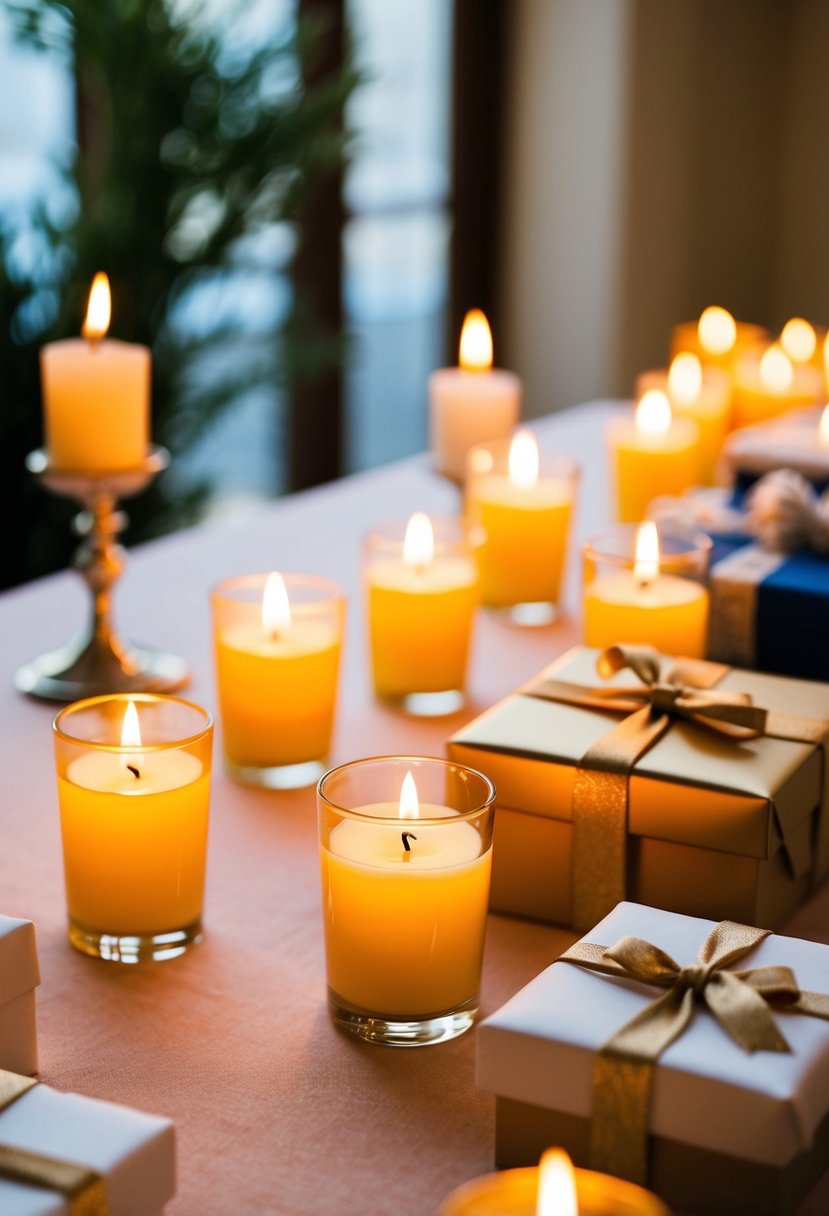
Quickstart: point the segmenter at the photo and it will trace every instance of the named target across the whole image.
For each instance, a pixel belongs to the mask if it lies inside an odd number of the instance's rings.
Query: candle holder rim
[[[75,746],[85,746],[103,752],[120,753],[127,749],[130,753],[143,754],[182,749],[200,742],[214,729],[214,719],[210,711],[197,703],[184,698],[148,692],[107,693],[77,700],[61,707],[52,718],[52,730],[55,737]],[[69,716],[72,712],[90,708],[107,701],[135,701],[149,703],[174,703],[195,711],[203,717],[204,723],[201,729],[192,734],[173,740],[166,740],[155,743],[130,744],[127,748],[121,743],[108,743],[82,738],[68,733],[59,721],[64,715]]]
[[[525,424],[519,424],[507,435],[474,444],[469,450],[466,457],[467,468],[472,468],[472,460],[475,453],[485,451],[497,457],[507,458],[512,443],[517,434],[529,431],[538,446],[540,462],[554,460],[561,466],[560,474],[577,478],[581,476],[582,466],[575,457],[545,443],[533,428]],[[479,472],[492,472],[491,468]],[[545,471],[541,468],[540,475],[545,475]]]
[[[320,802],[341,816],[364,822],[397,824],[401,821],[399,816],[370,816],[348,807],[344,807],[333,801],[325,792],[323,788],[325,782],[351,767],[400,761],[404,762],[425,763],[468,772],[482,781],[487,792],[486,797],[474,807],[464,811],[458,810],[457,819],[469,819],[477,817],[491,808],[496,798],[496,788],[491,779],[479,770],[467,765],[440,757],[391,753],[379,756],[364,757],[342,763],[331,768],[318,780],[316,791]],[[422,825],[446,825],[447,817],[436,817],[418,816],[416,822]],[[448,822],[457,822],[454,818]]]
[[[638,523],[618,523],[587,538],[583,543],[583,555],[591,557],[610,565],[630,566],[634,561],[637,533],[643,522],[655,522],[660,543],[660,560],[666,561],[690,558],[697,552],[710,558],[714,541],[706,534],[692,528],[684,528],[680,525],[662,526],[656,521],[643,520]],[[601,546],[610,539],[622,536],[630,542],[623,553]],[[662,542],[669,539],[676,539],[687,542],[687,547],[674,552],[662,549]]]
[[[433,528],[435,554],[439,555],[459,545],[470,544],[473,548],[480,543],[478,536],[480,529],[477,525],[469,522],[463,514],[421,512],[417,511],[404,516],[389,518],[367,529],[363,534],[363,545],[382,551],[385,547],[393,548],[395,552],[402,547],[406,530],[413,514],[420,513],[426,514]],[[445,528],[450,534],[441,534],[440,528]]]
[[[209,588],[209,599],[241,603],[256,603],[254,600],[244,601],[226,593],[233,588],[253,590],[261,590],[271,573],[279,573],[288,588],[295,586],[307,586],[323,591],[328,591],[328,595],[315,601],[304,601],[305,605],[347,599],[347,590],[334,579],[327,576],[294,571],[271,570],[225,576]],[[304,602],[300,601],[295,605],[301,608]]]
[[[47,447],[36,448],[29,452],[25,458],[25,466],[29,472],[38,477],[58,480],[98,484],[105,488],[114,485],[117,492],[121,493],[118,484],[125,480],[157,474],[167,469],[171,459],[169,450],[163,446],[150,444],[147,449],[143,460],[134,466],[111,469],[89,470],[78,468],[58,467],[51,463]]]
[[[614,1191],[630,1202],[647,1200],[648,1216],[670,1216],[669,1210],[662,1199],[654,1192],[638,1184],[625,1179],[573,1164],[578,1199],[582,1201],[594,1190],[601,1192],[604,1183],[611,1180]],[[468,1180],[447,1195],[437,1216],[450,1209],[446,1206],[450,1200],[465,1201],[485,1192],[499,1180],[514,1178],[517,1184],[531,1197],[536,1194],[538,1186],[539,1165],[513,1167],[505,1170],[488,1172]]]

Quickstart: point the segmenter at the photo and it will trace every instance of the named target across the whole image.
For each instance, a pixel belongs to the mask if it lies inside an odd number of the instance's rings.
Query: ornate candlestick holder
[[[127,471],[93,473],[55,469],[42,448],[31,452],[26,460],[27,469],[51,492],[77,500],[85,508],[74,520],[74,529],[84,538],[74,557],[74,565],[88,585],[92,596],[92,614],[90,624],[62,647],[35,658],[18,669],[13,680],[18,691],[49,700],[68,701],[105,693],[152,691],[169,692],[185,684],[189,675],[186,664],[178,657],[128,643],[118,635],[113,622],[112,590],[125,565],[125,551],[116,541],[127,522],[125,515],[116,508],[118,500],[136,495],[169,465],[169,453],[162,447],[152,447],[141,465]]]

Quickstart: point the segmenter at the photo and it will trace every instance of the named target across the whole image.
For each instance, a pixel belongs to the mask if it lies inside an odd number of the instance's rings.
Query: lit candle
[[[436,1029],[427,1023],[443,1022],[441,1038],[469,1027],[477,1009],[490,877],[493,786],[481,774],[436,760],[400,757],[361,761],[331,771],[319,784],[322,897],[330,1004],[334,1018],[359,1034],[360,1019],[370,1019],[375,1028],[361,1024],[367,1038],[382,1039],[381,1022],[412,1042],[426,1041]],[[394,798],[363,803],[360,799],[392,788]]]
[[[55,717],[54,730],[70,942],[85,953],[126,962],[174,956],[200,938],[208,821],[212,722],[206,711],[179,699],[142,694],[131,699],[122,695],[93,698],[70,705]]]
[[[346,597],[338,586],[330,580],[297,574],[283,576],[275,573],[226,579],[212,591],[216,675],[226,766],[230,774],[247,783],[275,788],[290,788],[314,783],[324,771],[333,732]]]
[[[133,468],[143,463],[148,449],[151,366],[150,350],[145,346],[105,338],[110,322],[110,294],[107,276],[99,273],[93,281],[82,338],[49,343],[41,349],[40,359],[46,447],[50,464],[57,469],[99,473]]]
[[[459,481],[463,478],[466,455],[474,445],[509,435],[518,422],[521,406],[521,381],[513,373],[492,368],[492,340],[488,322],[481,310],[472,310],[466,316],[461,334],[459,368],[446,368],[433,372],[429,380],[430,444],[438,471]]]
[[[779,344],[793,363],[810,365],[823,371],[823,349],[826,337],[825,329],[818,331],[812,324],[803,318],[793,317],[786,323],[780,333]]]
[[[819,369],[804,363],[794,364],[780,345],[772,344],[766,348],[761,356],[747,356],[738,363],[734,378],[732,395],[733,423],[737,428],[766,420],[794,408],[818,404],[825,399],[824,377]]]
[[[540,452],[535,438],[529,430],[521,430],[510,440],[473,448],[468,457],[466,483],[466,513],[471,526],[480,530],[478,554],[482,601],[490,607],[509,608],[514,620],[538,623],[552,619],[559,603],[573,503],[578,483],[579,468],[571,459],[546,451]]]
[[[477,573],[466,529],[462,520],[431,521],[424,513],[416,513],[409,521],[401,538],[400,524],[385,525],[367,536],[365,547],[365,580],[373,677],[376,694],[412,713],[428,715],[452,712],[462,705],[474,615],[479,599]]]
[[[586,645],[599,648],[620,644],[649,644],[665,654],[704,658],[706,650],[709,598],[707,590],[697,579],[664,572],[658,532],[655,523],[648,521],[638,527],[632,560],[624,554],[629,542],[629,530],[617,530],[611,535],[619,539],[615,550],[607,544],[607,538],[600,538],[585,545],[584,610]],[[691,541],[672,546],[674,550],[663,564],[698,574],[703,572],[710,544],[706,538],[694,537]]]
[[[716,479],[716,469],[730,421],[731,382],[727,373],[715,367],[704,366],[696,354],[684,352],[675,356],[668,370],[656,370],[643,372],[637,377],[635,395],[637,403],[649,390],[660,390],[668,397],[674,416],[691,418],[699,429],[697,481],[711,485]]]
[[[618,520],[634,521],[643,517],[651,500],[659,495],[679,495],[697,482],[699,427],[690,418],[673,418],[670,402],[664,392],[654,389],[646,391],[637,405],[634,419],[614,418],[609,425],[607,434],[615,483]]]
[[[711,306],[704,309],[697,322],[684,322],[673,328],[671,356],[684,352],[695,353],[706,366],[718,367],[730,372],[741,355],[770,339],[768,331],[763,327],[743,322],[737,322],[729,311],[719,306]]]
[[[509,1170],[482,1176],[463,1185],[448,1196],[439,1210],[438,1216],[610,1216],[669,1216],[668,1210],[656,1196],[641,1187],[614,1177],[582,1169],[574,1170],[569,1157],[562,1149],[550,1149],[542,1155],[539,1166]]]

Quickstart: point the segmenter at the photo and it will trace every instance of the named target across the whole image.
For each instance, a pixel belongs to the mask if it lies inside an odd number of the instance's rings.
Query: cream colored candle
[[[681,323],[673,328],[671,350],[672,357],[683,352],[695,353],[706,366],[718,367],[731,373],[740,357],[770,340],[768,331],[761,326],[736,321],[728,310],[718,306],[711,306],[703,310],[698,321]]]
[[[283,787],[313,783],[321,774],[330,749],[335,712],[345,599],[334,583],[302,575],[275,574],[225,580],[212,594],[217,685],[226,761],[229,772],[248,783]]]
[[[694,579],[661,572],[658,532],[653,522],[641,524],[637,534],[635,558],[631,569],[615,569],[592,577],[586,571],[584,591],[584,619],[585,641],[588,646],[603,648],[618,644],[647,644],[666,654],[700,658],[706,654],[709,600],[708,589]]]
[[[371,657],[375,692],[379,697],[396,702],[413,712],[448,712],[462,704],[474,616],[479,599],[477,572],[462,521],[440,521],[437,545],[432,521],[422,513],[416,513],[409,521],[401,542],[393,525],[368,536],[365,549],[365,576]]]
[[[471,527],[477,529],[481,537],[477,552],[480,573],[482,603],[492,607],[547,605],[551,617],[559,603],[574,501],[578,480],[578,468],[572,460],[553,453],[540,453],[533,433],[522,429],[509,443],[487,444],[473,449],[468,459],[466,482],[466,514]]]
[[[618,520],[625,522],[633,522],[643,517],[651,500],[659,495],[679,495],[696,483],[698,469],[699,427],[689,418],[673,418],[670,404],[666,395],[658,390],[648,390],[637,405],[634,419],[613,418],[608,426],[607,439],[615,487]]]
[[[742,427],[761,422],[795,408],[821,404],[825,399],[824,377],[819,369],[804,363],[795,364],[778,344],[772,344],[759,356],[749,356],[739,362],[734,377],[732,394],[733,426]]]
[[[730,422],[731,382],[727,373],[716,367],[703,366],[697,355],[686,352],[675,356],[668,370],[652,370],[641,373],[636,379],[635,398],[637,404],[648,391],[656,389],[667,395],[674,416],[690,418],[697,425],[699,433],[697,480],[702,484],[713,484],[716,480],[717,467]]]
[[[521,408],[521,381],[513,373],[492,368],[492,338],[486,318],[480,310],[472,310],[465,318],[460,341],[460,367],[436,370],[429,378],[430,446],[439,472],[459,481],[463,479],[466,454],[474,445],[509,435],[518,422]]]
[[[109,285],[105,275],[98,275],[93,284],[82,338],[49,343],[40,352],[46,447],[50,464],[57,469],[97,473],[135,468],[143,462],[148,450],[151,371],[151,355],[147,347],[106,338],[110,313]]]
[[[449,1195],[439,1209],[438,1216],[669,1216],[668,1209],[654,1194],[625,1180],[583,1169],[574,1170],[566,1153],[560,1149],[551,1149],[544,1153],[537,1167],[508,1170],[482,1176],[463,1185]]]

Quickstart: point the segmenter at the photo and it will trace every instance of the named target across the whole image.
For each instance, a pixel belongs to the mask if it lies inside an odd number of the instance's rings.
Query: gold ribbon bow
[[[67,1200],[70,1216],[110,1216],[105,1181],[98,1172],[87,1166],[11,1146],[0,1144],[0,1177],[13,1181],[55,1191]],[[0,1113],[39,1082],[35,1080],[0,1069]]]
[[[605,679],[628,668],[642,681],[639,685],[592,687],[541,677],[521,690],[526,695],[582,707],[626,714],[625,718],[588,749],[577,766],[573,790],[572,895],[573,925],[584,930],[601,920],[626,894],[629,779],[635,763],[665,734],[674,718],[681,717],[737,742],[765,735],[823,746],[823,820],[829,819],[829,768],[824,757],[829,738],[829,723],[769,711],[753,704],[750,694],[714,688],[730,669],[726,666],[701,660],[679,659],[664,678],[659,657],[654,649],[614,646],[603,651],[597,658],[597,672]],[[829,827],[823,822],[817,846],[816,880],[822,878],[829,868]]]
[[[618,977],[668,989],[600,1046],[593,1070],[590,1139],[590,1167],[646,1185],[648,1169],[647,1147],[652,1091],[658,1058],[676,1038],[682,1035],[692,1020],[697,1000],[702,1000],[725,1031],[744,1051],[790,1052],[790,1048],[771,1015],[770,1008],[829,1020],[829,995],[800,991],[791,968],[778,965],[737,972],[726,969],[749,954],[770,932],[724,920],[714,927],[701,947],[695,964],[682,967],[655,945],[635,937],[625,936],[610,948],[581,941],[562,954],[559,959],[608,976]]]

